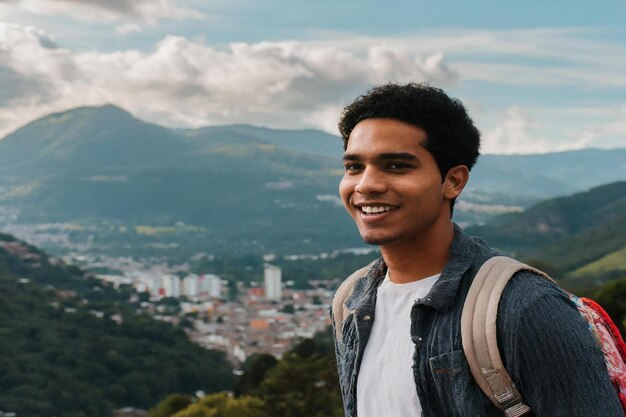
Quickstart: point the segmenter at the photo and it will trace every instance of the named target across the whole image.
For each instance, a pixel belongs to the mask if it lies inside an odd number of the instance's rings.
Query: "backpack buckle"
[[[521,402],[503,410],[505,411],[503,412],[505,413],[506,417],[519,417],[531,411],[531,409],[525,404]]]

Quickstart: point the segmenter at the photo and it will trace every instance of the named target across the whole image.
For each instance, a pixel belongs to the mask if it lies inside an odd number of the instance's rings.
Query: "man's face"
[[[437,230],[437,225],[450,220],[449,199],[445,195],[441,175],[433,156],[423,145],[426,139],[426,133],[418,127],[393,119],[376,118],[364,120],[357,124],[350,135],[344,157],[345,173],[339,187],[340,196],[347,211],[353,218],[364,241],[371,244],[384,245],[392,243],[413,242],[425,236],[432,236]]]

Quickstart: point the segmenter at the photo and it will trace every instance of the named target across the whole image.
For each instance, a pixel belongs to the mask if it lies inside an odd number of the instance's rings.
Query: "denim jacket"
[[[529,272],[520,272],[514,276],[505,289],[498,309],[497,336],[503,362],[526,403],[533,410],[527,417],[624,417],[623,411],[607,373],[602,353],[593,339],[586,324],[569,298],[552,282]],[[473,380],[462,348],[460,322],[464,301],[473,278],[484,261],[498,254],[480,239],[467,236],[455,224],[455,234],[445,269],[426,297],[416,300],[411,311],[411,327],[407,334],[415,345],[412,368],[417,392],[425,417],[487,417],[504,415],[487,398]],[[334,341],[344,408],[346,417],[356,417],[356,391],[359,368],[375,317],[376,291],[386,272],[385,262],[381,258],[371,265],[366,275],[357,279],[352,294],[344,304],[351,313],[344,319],[340,340]]]

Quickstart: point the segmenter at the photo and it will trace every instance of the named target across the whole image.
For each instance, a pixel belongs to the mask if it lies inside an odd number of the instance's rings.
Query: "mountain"
[[[581,191],[603,184],[626,179],[626,149],[603,150],[597,149],[585,149],[574,151],[529,155],[485,155],[481,156],[471,174],[471,181],[470,185],[478,189],[495,193],[518,194],[537,199],[543,199],[570,194]]]
[[[127,112],[111,105],[97,108],[81,108],[44,117],[29,124],[4,138],[0,143],[0,163],[2,171],[24,175],[49,174],[58,170],[89,170],[94,168],[108,170],[151,163],[160,164],[170,158],[180,156],[190,151],[192,147],[171,130],[138,120]]]
[[[620,255],[626,247],[626,182],[622,181],[594,188],[585,192],[544,201],[527,209],[523,213],[508,214],[497,217],[485,225],[466,228],[468,233],[483,237],[491,244],[519,257],[548,265],[566,278],[581,281],[588,279],[601,281],[626,274],[626,263]]]
[[[76,267],[66,265],[38,249],[7,235],[0,235],[0,371],[0,416],[15,413],[19,416],[80,416],[109,417],[114,409],[129,406],[146,408],[171,392],[192,394],[198,390],[210,392],[232,389],[234,382],[232,367],[221,352],[207,350],[189,341],[181,329],[136,312],[140,302],[129,300],[132,295],[128,289],[115,290],[110,286],[86,275]]]
[[[151,253],[175,245],[178,254],[202,252],[223,253],[235,250],[255,253],[272,251],[310,253],[363,245],[357,232],[338,199],[337,188],[343,170],[340,159],[342,145],[339,138],[316,130],[277,130],[243,125],[208,127],[197,129],[169,129],[141,121],[122,109],[109,105],[74,109],[38,119],[0,140],[0,226],[19,233],[20,226],[62,224],[70,231],[60,237],[122,253],[129,251]],[[483,155],[472,173],[470,182],[455,211],[455,220],[464,224],[484,222],[497,213],[522,209],[542,199],[586,190],[590,187],[626,178],[626,149],[588,150],[541,155],[511,156]]]
[[[247,125],[230,125],[224,126],[207,127],[195,130],[191,130],[187,131],[190,136],[199,136],[218,137],[232,133],[253,138],[271,143],[285,149],[296,152],[309,153],[315,155],[324,156],[336,159],[341,158],[343,151],[341,138],[321,131],[312,129],[296,130],[282,130],[265,128]]]
[[[77,222],[87,228],[108,222],[97,234],[105,240],[132,241],[144,238],[158,240],[158,236],[138,236],[133,231],[135,226],[168,227],[183,224],[185,230],[196,231],[182,240],[184,245],[215,251],[231,250],[236,247],[255,252],[302,245],[304,251],[318,251],[329,241],[337,242],[342,247],[356,246],[360,241],[347,216],[342,212],[336,196],[341,167],[340,160],[306,153],[297,153],[245,133],[248,128],[183,130],[167,129],[139,121],[119,108],[106,106],[101,108],[83,108],[49,116],[32,123],[0,141],[0,205],[18,208],[20,223]],[[129,233],[122,232],[112,238],[109,222]]]

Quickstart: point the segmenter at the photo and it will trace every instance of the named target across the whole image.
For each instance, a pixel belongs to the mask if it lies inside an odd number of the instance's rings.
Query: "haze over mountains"
[[[61,222],[88,224],[100,229],[99,237],[107,230],[107,239],[117,239],[131,228],[142,225],[158,231],[186,231],[186,239],[213,251],[240,249],[246,251],[297,250],[305,252],[361,246],[360,239],[337,198],[337,185],[342,175],[340,138],[316,130],[286,131],[241,125],[186,129],[170,129],[142,122],[120,108],[110,105],[96,108],[81,108],[51,115],[33,122],[0,140],[0,215],[6,213],[3,223],[23,224]],[[529,205],[543,199],[586,190],[591,187],[626,178],[626,149],[586,150],[540,155],[511,156],[485,155],[480,158],[455,215],[457,221],[468,223],[485,220],[495,213]]]

